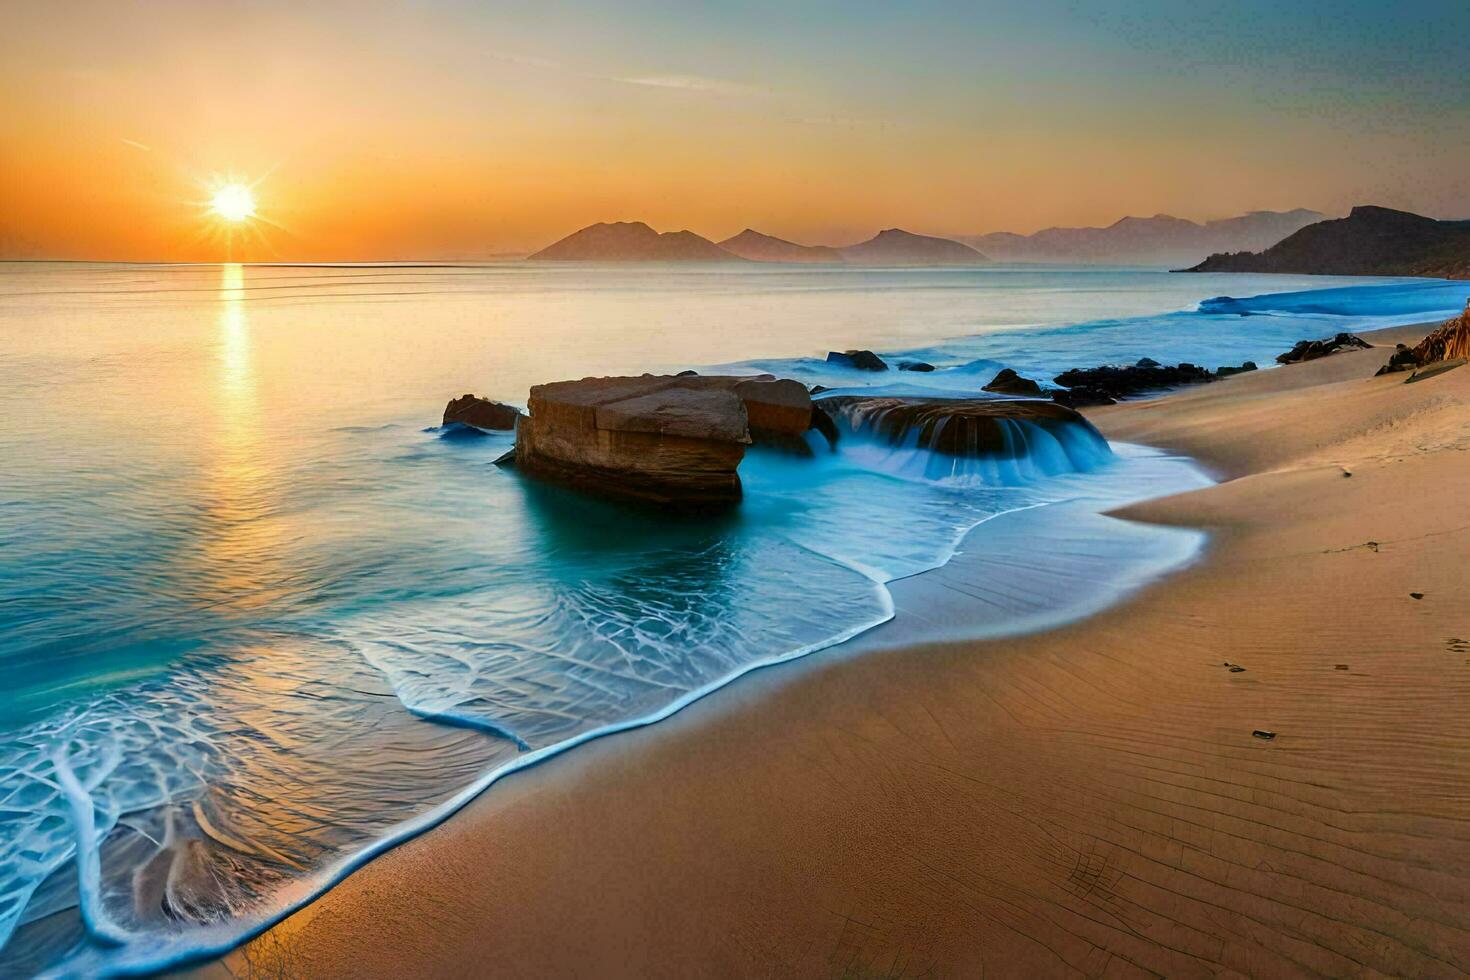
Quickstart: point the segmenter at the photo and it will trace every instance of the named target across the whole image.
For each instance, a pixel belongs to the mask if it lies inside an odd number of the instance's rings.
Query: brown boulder
[[[481,398],[472,394],[466,394],[452,400],[447,404],[443,417],[443,425],[459,423],[482,429],[509,431],[515,429],[520,413],[516,408],[497,401]]]

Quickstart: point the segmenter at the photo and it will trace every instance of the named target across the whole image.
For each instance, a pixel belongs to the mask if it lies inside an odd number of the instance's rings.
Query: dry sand
[[[823,655],[754,674],[654,727],[596,742],[505,781],[439,828],[382,857],[309,907],[207,971],[315,976],[944,976],[1465,975],[1470,965],[1470,369],[1414,383],[1370,376],[1386,355],[1377,349],[1250,375],[1162,399],[1098,409],[1093,418],[1110,437],[1172,448],[1197,456],[1227,482],[1129,509],[1133,519],[1210,528],[1207,558],[1086,622],[1021,638]]]

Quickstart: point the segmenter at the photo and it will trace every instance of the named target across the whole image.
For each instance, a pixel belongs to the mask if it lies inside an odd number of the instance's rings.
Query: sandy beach
[[[849,648],[750,675],[657,725],[590,744],[504,781],[438,828],[383,856],[265,935],[200,972],[214,976],[1094,976],[1464,976],[1470,969],[1470,617],[1470,369],[1406,384],[1404,375],[1372,377],[1389,353],[1382,347],[1242,376],[1161,398],[1088,411],[1107,437],[1189,454],[1223,481],[1208,489],[1131,507],[1119,517],[1209,530],[1204,558],[1102,613],[1061,629],[999,641],[918,644],[902,617]],[[938,589],[963,588],[966,563],[898,585],[900,610]],[[1423,326],[1370,335],[1378,345],[1423,336]]]

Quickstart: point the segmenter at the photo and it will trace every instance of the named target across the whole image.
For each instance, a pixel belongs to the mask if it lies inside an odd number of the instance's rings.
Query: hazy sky
[[[1470,3],[1255,2],[952,3],[432,2],[395,3],[0,0],[0,251],[11,255],[132,259],[221,259],[219,227],[201,214],[210,181],[232,176],[256,184],[262,237],[234,258],[331,259],[469,257],[538,247],[594,220],[642,219],[662,230],[689,228],[718,240],[748,226],[802,241],[844,244],[891,225],[939,235],[1111,222],[1126,213],[1211,218],[1259,208],[1344,211],[1354,203],[1380,203],[1444,217],[1470,217]]]

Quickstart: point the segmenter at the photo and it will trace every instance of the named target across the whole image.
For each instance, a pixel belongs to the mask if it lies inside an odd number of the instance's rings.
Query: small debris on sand
[[[1264,730],[1253,730],[1252,735],[1257,738],[1265,740],[1272,740],[1276,737],[1276,733]]]
[[[1422,600],[1425,594],[1421,592],[1411,592],[1410,597],[1416,600]]]

